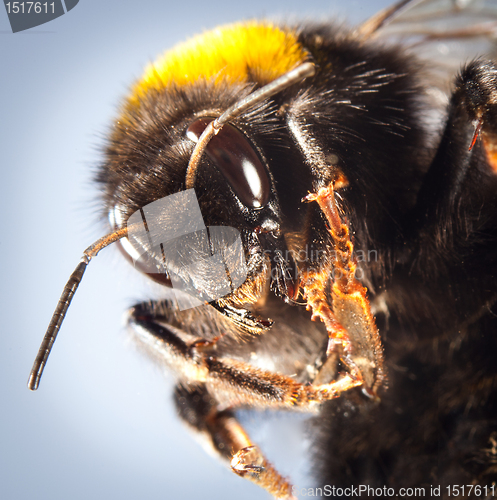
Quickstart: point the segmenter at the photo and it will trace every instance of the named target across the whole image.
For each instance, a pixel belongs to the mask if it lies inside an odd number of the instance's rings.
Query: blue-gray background
[[[5,500],[66,500],[203,498],[244,499],[269,498],[262,490],[238,478],[206,454],[176,418],[170,396],[174,380],[134,349],[123,326],[123,312],[138,299],[148,297],[138,275],[112,248],[105,250],[90,266],[56,344],[38,393],[28,392],[25,381],[63,285],[86,247],[104,233],[98,218],[97,194],[91,179],[100,157],[99,150],[121,97],[148,62],[175,43],[219,24],[262,16],[284,19],[330,19],[337,15],[359,22],[389,1],[279,0],[222,1],[120,0],[82,0],[71,12],[49,23],[22,33],[11,34],[6,12],[0,9],[0,107],[1,221],[0,244],[1,314],[0,359],[0,499]],[[301,419],[266,414],[261,417],[244,416],[253,437],[285,473],[291,475],[298,486],[312,486]]]

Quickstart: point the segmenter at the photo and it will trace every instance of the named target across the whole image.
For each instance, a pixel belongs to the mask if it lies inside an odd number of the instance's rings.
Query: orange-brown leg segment
[[[280,475],[277,471],[267,460],[256,445],[255,446],[231,410],[217,411],[217,402],[207,391],[203,385],[195,385],[189,388],[177,387],[175,397],[177,408],[181,417],[194,432],[202,434],[205,439],[203,440],[218,457],[229,464],[233,472],[240,476],[253,482],[267,491],[275,498],[295,500],[291,493],[292,488],[287,479]]]
[[[302,285],[308,308],[312,310],[312,319],[321,319],[326,326],[329,336],[328,357],[338,343],[342,346],[344,354],[342,361],[349,369],[352,377],[363,383],[364,389],[373,396],[385,379],[383,364],[383,350],[380,337],[366,296],[367,290],[356,278],[356,265],[353,255],[353,247],[348,226],[342,222],[335,200],[334,187],[330,185],[307,196],[306,201],[316,201],[327,219],[336,257],[332,266],[304,274]],[[331,305],[326,293],[327,287],[331,281]]]
[[[275,498],[280,499],[287,499],[296,500],[292,493],[292,489],[291,485],[286,478],[282,477],[278,472],[267,460],[263,455],[257,446],[249,444],[251,442],[245,434],[248,446],[241,448],[233,456],[231,463],[231,469],[238,475],[253,482],[267,491]],[[240,434],[244,432],[242,427],[236,421],[237,430]]]

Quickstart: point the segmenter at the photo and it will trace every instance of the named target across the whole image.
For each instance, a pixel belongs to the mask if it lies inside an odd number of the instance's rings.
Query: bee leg
[[[264,488],[277,498],[291,498],[291,486],[268,462],[250,440],[229,409],[246,406],[262,408],[317,410],[322,402],[339,397],[341,393],[362,383],[348,374],[334,382],[317,386],[300,384],[287,376],[258,369],[244,362],[225,358],[218,358],[214,355],[218,347],[217,342],[204,341],[167,322],[173,319],[168,317],[167,304],[153,303],[140,303],[130,310],[130,323],[137,333],[139,340],[160,360],[174,370],[183,382],[183,388],[176,391],[176,400],[183,418],[191,426],[209,436],[212,444],[220,456],[231,460],[231,467],[234,472],[249,479]]]
[[[175,392],[175,401],[179,416],[190,429],[203,437],[202,442],[207,444],[208,448],[214,451],[218,458],[227,463],[236,474],[255,483],[269,492],[274,498],[285,499],[296,499],[291,493],[292,487],[290,483],[276,471],[250,439],[246,432],[237,419],[233,411],[229,410],[218,410],[218,403],[209,393],[204,385],[194,385],[190,384],[186,386],[177,386]]]
[[[341,346],[344,354],[341,359],[355,379],[364,383],[363,388],[370,396],[376,396],[376,392],[385,380],[383,364],[383,348],[367,296],[367,289],[356,279],[356,265],[353,255],[353,246],[347,224],[343,223],[336,205],[333,184],[307,196],[306,201],[317,201],[329,224],[329,230],[336,254],[332,269],[328,267],[304,273],[302,285],[308,309],[312,309],[312,320],[319,319],[325,323],[329,337],[327,355],[329,360],[337,344]],[[326,293],[327,285],[331,281],[332,306]],[[322,369],[327,370],[326,360]]]
[[[497,262],[495,247],[497,235],[495,224],[497,213],[497,64],[480,59],[467,64],[455,81],[455,88],[449,104],[447,122],[434,158],[424,178],[413,214],[406,227],[411,228],[411,241],[412,255],[408,270],[410,278],[418,276],[427,293],[439,300],[438,311],[450,310],[454,312],[443,318],[445,328],[454,326],[481,313],[482,304],[495,302],[495,275],[488,271],[496,268]],[[457,301],[457,309],[450,305]]]
[[[189,383],[204,383],[210,394],[215,394],[219,404],[225,408],[230,407],[248,406],[256,408],[294,409],[317,410],[321,403],[339,397],[341,393],[361,385],[362,381],[348,373],[334,382],[319,385],[303,384],[288,376],[256,368],[246,362],[223,357],[216,357],[217,341],[207,341],[184,331],[172,324],[168,324],[169,319],[164,314],[164,307],[159,303],[140,303],[131,309],[129,322],[136,332],[139,340],[157,357],[177,373],[179,378]]]
[[[418,198],[417,207],[418,221],[424,228],[424,232],[435,231],[435,227],[453,218],[460,196],[480,191],[489,174],[497,174],[497,65],[490,61],[476,60],[466,66],[456,80],[456,87],[449,105],[447,123],[434,159],[424,179]]]

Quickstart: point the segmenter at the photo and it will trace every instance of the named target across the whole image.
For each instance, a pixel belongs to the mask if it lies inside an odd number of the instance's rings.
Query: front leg
[[[220,357],[216,355],[218,339],[207,341],[188,333],[173,325],[164,323],[165,317],[156,311],[164,310],[155,303],[143,303],[134,307],[130,312],[130,323],[137,333],[140,341],[149,348],[152,354],[160,358],[185,383],[204,384],[210,394],[214,395],[221,409],[247,406],[255,408],[312,411],[316,411],[323,402],[339,397],[341,393],[360,385],[362,381],[347,373],[337,380],[330,383],[318,385],[298,383],[291,377],[253,367],[249,363],[224,356]]]
[[[343,392],[363,384],[348,373],[330,384],[314,385],[304,385],[287,376],[258,369],[245,362],[215,355],[222,340],[219,336],[211,340],[204,340],[174,325],[172,317],[167,317],[167,305],[152,302],[139,304],[130,311],[130,324],[136,332],[139,340],[151,353],[175,372],[183,389],[177,389],[177,403],[180,407],[180,416],[198,431],[206,434],[220,458],[231,460],[231,467],[234,472],[255,482],[277,498],[291,498],[289,484],[267,461],[259,450],[255,447],[232,413],[232,409],[242,407],[285,409],[293,409],[305,411],[317,411],[323,402],[336,398]],[[194,396],[196,391],[201,393],[201,399]]]
[[[327,361],[335,362],[333,355],[337,345],[341,347],[343,354],[341,360],[347,367],[354,379],[361,382],[364,392],[376,398],[378,390],[386,380],[383,364],[383,349],[379,333],[372,314],[366,288],[356,278],[356,264],[353,254],[353,246],[348,225],[342,221],[336,204],[334,184],[330,185],[308,195],[306,201],[316,201],[326,218],[336,257],[320,269],[305,270],[301,284],[308,309],[312,309],[312,320],[320,319],[325,324],[329,337],[327,358],[321,370],[326,373]],[[329,283],[331,286],[331,304],[326,292]],[[319,373],[317,379],[322,379]]]

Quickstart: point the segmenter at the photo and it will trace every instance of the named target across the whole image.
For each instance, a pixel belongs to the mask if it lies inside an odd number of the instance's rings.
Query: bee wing
[[[375,34],[382,37],[396,37],[410,40],[417,45],[418,52],[423,50],[433,44],[444,58],[451,50],[463,50],[463,54],[471,55],[471,47],[479,53],[495,53],[497,38],[497,0],[424,0],[416,3],[413,7],[400,11],[398,15],[378,28]]]
[[[404,0],[381,12],[357,28],[359,33],[384,42],[400,43],[419,60],[423,63],[425,70],[424,78],[433,109],[437,108],[441,111],[446,105],[454,76],[464,64],[479,56],[497,59],[497,0]]]

